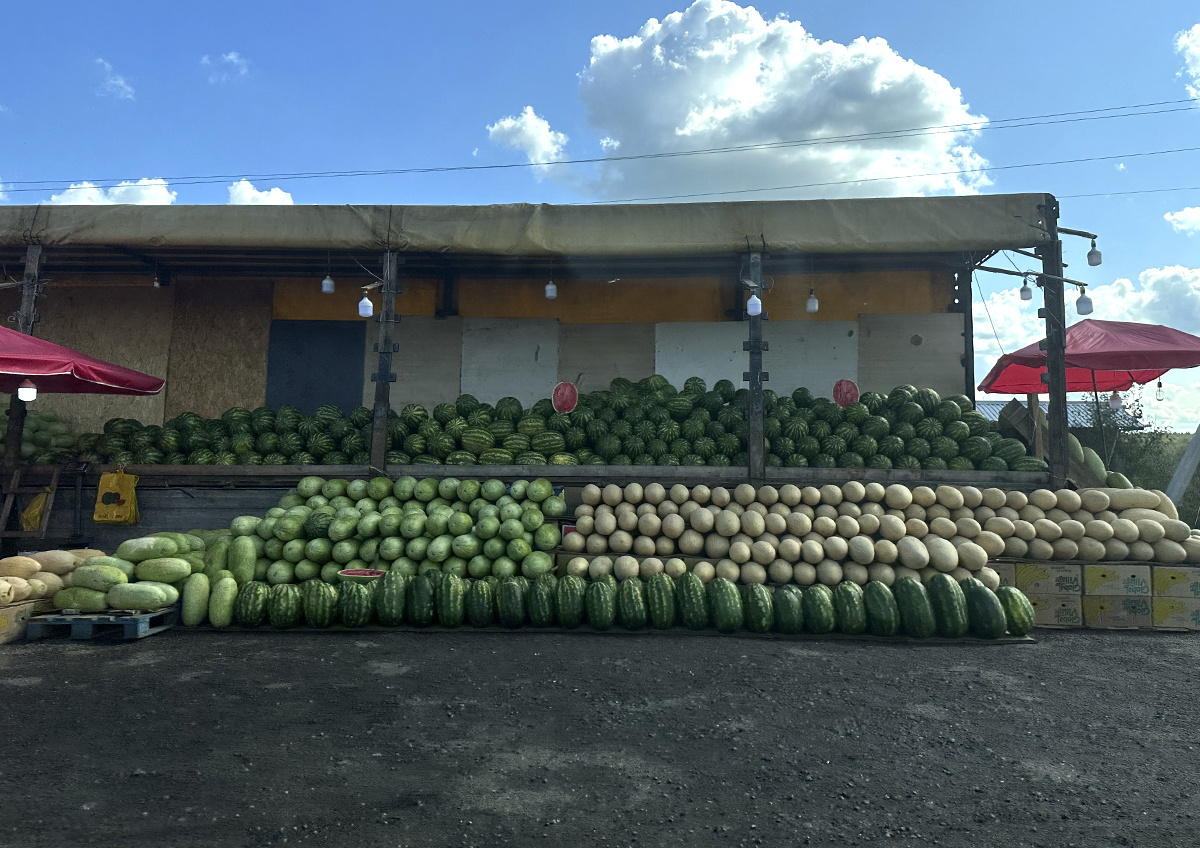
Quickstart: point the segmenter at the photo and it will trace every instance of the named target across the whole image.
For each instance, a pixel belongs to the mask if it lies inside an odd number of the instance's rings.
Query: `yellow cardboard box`
[[[1013,567],[1013,585],[1026,594],[1059,595],[1082,595],[1082,566],[1074,563],[1034,562],[1014,562]]]
[[[1089,628],[1110,629],[1127,629],[1150,628],[1154,626],[1151,608],[1151,597],[1147,595],[1139,596],[1123,596],[1111,595],[1105,596],[1090,595],[1082,597],[1084,624]]]
[[[1043,627],[1079,628],[1084,626],[1081,605],[1082,597],[1078,595],[1048,594],[1031,594],[1027,595],[1035,610],[1035,626]]]
[[[1084,594],[1104,596],[1151,596],[1151,565],[1123,565],[1105,563],[1084,565]]]
[[[1160,566],[1152,566],[1152,578],[1153,596],[1158,597],[1200,598],[1200,568],[1194,567]]]
[[[1012,562],[989,562],[988,566],[992,568],[999,576],[1001,586],[1015,586],[1015,564]]]
[[[1155,628],[1173,630],[1200,630],[1200,598],[1166,597],[1153,597],[1152,602],[1152,610],[1153,624]]]
[[[23,637],[28,619],[32,614],[37,603],[36,601],[25,601],[19,603],[0,607],[0,644],[17,640]]]

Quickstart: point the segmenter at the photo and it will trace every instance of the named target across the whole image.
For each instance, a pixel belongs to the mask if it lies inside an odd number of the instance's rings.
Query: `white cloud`
[[[177,199],[177,192],[170,190],[165,180],[144,178],[136,181],[124,181],[115,186],[106,188],[87,182],[72,184],[60,194],[54,195],[46,202],[52,204],[91,205],[129,204],[144,205],[170,205]]]
[[[245,77],[249,74],[250,61],[236,52],[227,52],[214,59],[208,55],[204,55],[199,62],[208,70],[209,82],[215,84],[230,82]]]
[[[1094,313],[1089,318],[1165,325],[1200,336],[1200,268],[1170,266],[1142,271],[1136,282],[1121,278],[1107,284],[1089,286],[1088,291],[1094,305]],[[1037,310],[1042,304],[1041,294],[1036,288],[1033,301],[1019,301],[1019,281],[1013,278],[1013,284],[986,297],[987,310],[977,302],[974,309],[974,332],[977,378],[981,381],[1003,351],[1010,353],[1044,337],[1044,323],[1037,318]],[[1195,371],[1177,370],[1163,377],[1168,399],[1164,402],[1147,400],[1147,408],[1157,424],[1192,431],[1200,419],[1200,378]],[[1076,293],[1069,289],[1067,295],[1067,316],[1069,325],[1081,320],[1074,308]],[[987,309],[991,311],[999,343],[988,320]]]
[[[518,116],[508,116],[487,127],[490,141],[522,151],[531,163],[538,165],[535,171],[540,178],[551,169],[541,164],[561,159],[569,136],[552,130],[547,120],[537,115],[531,106],[527,106]]]
[[[96,63],[103,69],[104,77],[97,92],[98,96],[110,96],[119,99],[134,100],[135,90],[122,75],[115,72],[112,65],[102,58],[97,58]]]
[[[1186,87],[1192,97],[1200,99],[1200,24],[1197,24],[1190,29],[1182,32],[1177,35],[1175,46],[1178,53],[1183,57],[1185,65],[1184,72],[1193,82]]]
[[[251,182],[242,178],[228,187],[229,199],[229,204],[234,205],[293,205],[292,195],[277,187],[266,190],[257,190]]]
[[[955,193],[970,193],[989,183],[981,174],[944,174],[986,164],[970,145],[986,119],[971,113],[959,90],[937,73],[899,55],[881,38],[858,38],[847,44],[822,40],[787,18],[764,19],[756,9],[725,0],[697,0],[685,10],[647,21],[635,34],[625,37],[601,35],[592,39],[590,62],[580,75],[580,97],[607,158],[588,187],[592,194],[609,199],[732,191],[765,187],[825,185],[737,195],[748,198]],[[871,137],[848,143],[794,145],[787,143],[965,123],[969,129],[889,138]],[[633,161],[621,156],[746,145],[778,145],[746,152]],[[865,179],[928,173],[895,181],[856,182]],[[540,118],[538,137],[547,139],[553,130]],[[560,167],[552,175],[569,181]]]
[[[1167,213],[1164,217],[1176,231],[1188,234],[1200,234],[1200,207],[1189,207],[1177,212]]]

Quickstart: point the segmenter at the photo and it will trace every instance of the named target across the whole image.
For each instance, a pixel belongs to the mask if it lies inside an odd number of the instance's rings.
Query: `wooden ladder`
[[[3,506],[0,510],[0,537],[21,538],[45,538],[51,514],[61,470],[60,466],[54,466],[48,485],[22,485],[21,480],[23,469],[19,468],[12,470],[10,478],[0,491],[3,495]],[[18,517],[18,529],[10,529],[8,525],[13,511],[19,507],[19,495],[35,496],[43,493],[47,494],[46,501],[42,510],[40,522],[36,530],[26,530],[21,526]]]

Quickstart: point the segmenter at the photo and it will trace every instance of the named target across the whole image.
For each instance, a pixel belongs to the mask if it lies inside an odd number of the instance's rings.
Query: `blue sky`
[[[1086,241],[1067,239],[1068,274],[1092,285],[1097,317],[1162,322],[1200,334],[1200,190],[1127,194],[1200,185],[1200,152],[1136,155],[1200,145],[1200,8],[1193,2],[1055,2],[1030,10],[1005,5],[938,2],[774,2],[742,5],[714,0],[578,4],[547,2],[142,3],[61,2],[8,9],[5,72],[0,81],[0,202],[166,202],[425,203],[594,202],[821,182],[840,183],[815,189],[710,195],[699,199],[1044,191],[1060,196],[1065,226],[1098,232],[1105,262],[1097,269],[1085,264]],[[294,180],[259,178],[235,186],[237,175],[529,163],[944,125],[984,121],[988,128],[896,142],[721,154],[652,164],[614,162],[397,176]],[[1036,338],[1035,303],[1020,305],[1013,279],[981,275],[976,333],[981,376],[997,355]],[[1155,419],[1190,431],[1200,419],[1200,379],[1180,371],[1167,379],[1168,401],[1149,407]],[[1134,116],[1033,126],[1019,118],[1150,104]],[[107,179],[135,181],[125,188],[63,188]],[[910,176],[987,165],[1000,170],[920,178]],[[1070,159],[1094,161],[1023,168],[1010,166]],[[863,175],[910,177],[852,184]]]

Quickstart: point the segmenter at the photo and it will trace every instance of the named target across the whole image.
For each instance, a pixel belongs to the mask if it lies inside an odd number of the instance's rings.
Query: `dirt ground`
[[[5,754],[0,761],[0,846],[425,846],[842,846],[898,844],[957,846],[1172,846],[1194,844],[1200,828],[1200,702],[1196,688],[1200,638],[1189,634],[1038,631],[1038,644],[952,645],[665,635],[446,632],[239,633],[189,632],[178,628],[135,643],[48,641],[0,646],[0,696],[5,702]]]

